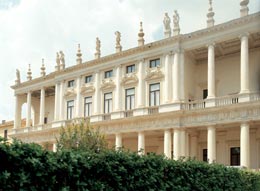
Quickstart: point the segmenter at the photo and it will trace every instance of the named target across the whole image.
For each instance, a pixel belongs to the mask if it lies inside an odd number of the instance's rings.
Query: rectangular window
[[[92,97],[91,96],[89,97],[85,97],[84,102],[84,116],[86,117],[91,116],[92,112]]]
[[[70,80],[69,82],[68,80],[68,87],[73,87],[74,85],[74,80]]]
[[[8,137],[8,130],[6,128],[4,131],[4,139],[7,139]]]
[[[230,148],[230,165],[233,166],[240,166],[240,147],[232,147],[234,148]]]
[[[155,60],[150,60],[150,68],[154,68],[155,67],[160,66],[160,59],[153,59]]]
[[[106,71],[105,74],[104,78],[109,78],[113,76],[113,70],[108,70],[110,71]]]
[[[105,93],[104,96],[104,113],[110,113],[112,110],[112,92],[108,93]]]
[[[204,89],[203,92],[203,99],[206,99],[208,95],[208,89]]]
[[[126,67],[126,73],[131,73],[135,72],[135,65],[130,65]]]
[[[90,83],[92,80],[92,75],[88,75],[90,76],[86,76],[85,79],[85,83]]]
[[[72,101],[67,101],[67,119],[69,120],[73,118],[74,103],[74,100],[70,100]]]
[[[207,149],[203,149],[203,160],[204,162],[208,162],[207,153]]]
[[[160,83],[155,83],[157,84],[151,84],[150,87],[150,91],[149,95],[151,96],[149,98],[150,104],[148,105],[152,106],[156,106],[160,105]]]
[[[131,89],[126,89],[125,94],[126,92],[125,103],[125,108],[126,110],[130,110],[134,109],[135,103],[135,88],[129,88]]]
[[[44,117],[44,124],[47,124],[48,120],[47,117]]]

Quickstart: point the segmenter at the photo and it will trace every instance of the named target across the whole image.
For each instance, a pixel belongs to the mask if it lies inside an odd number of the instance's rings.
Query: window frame
[[[107,92],[109,93],[104,93],[104,114],[108,114],[112,112],[113,104],[113,96],[112,92]],[[108,95],[111,94],[111,98],[107,99],[106,96]],[[106,104],[108,107],[109,108],[106,108]]]
[[[126,74],[135,72],[135,68],[136,70],[135,65],[136,64],[134,64],[126,66]]]
[[[131,110],[133,110],[135,107],[135,88],[133,87],[131,88],[125,89],[125,109],[126,111]],[[129,95],[126,93],[131,90],[134,90],[134,93]],[[128,97],[130,102],[129,104],[130,108],[128,108]]]
[[[104,74],[104,79],[110,78],[113,77],[113,70],[107,70],[109,71],[105,71]]]
[[[74,109],[74,100],[70,100],[68,101],[67,102],[67,120],[69,120],[73,119]],[[71,106],[69,106],[69,103],[73,103],[73,105]]]
[[[91,75],[87,75],[89,76],[85,76],[85,83],[89,83],[92,82],[93,78],[93,76]],[[89,81],[89,79],[90,79],[90,80]]]
[[[149,107],[158,106],[160,105],[160,83],[153,83],[155,84],[150,84],[149,87]],[[155,85],[159,85],[159,90],[151,90],[151,87]],[[159,103],[157,103],[157,91],[158,93],[158,97],[159,95],[158,99]],[[153,106],[152,103],[152,94],[153,96]]]
[[[241,163],[240,158],[241,152],[241,148],[239,147],[230,147],[230,166],[240,166]],[[234,149],[239,149],[239,153],[233,153],[232,151],[236,150]],[[235,161],[233,160],[234,158],[232,157],[235,157]]]
[[[153,59],[149,61],[149,68],[153,68],[157,67],[161,65],[160,60],[160,58],[155,58],[157,59]]]
[[[69,80],[67,86],[69,88],[70,88],[74,87],[75,83],[75,80]]]
[[[93,104],[92,100],[92,96],[88,96],[84,98],[84,117],[88,117],[92,115],[92,102]],[[88,112],[86,116],[86,113],[86,107],[88,107]],[[86,101],[87,99],[91,99],[91,101],[87,102]]]

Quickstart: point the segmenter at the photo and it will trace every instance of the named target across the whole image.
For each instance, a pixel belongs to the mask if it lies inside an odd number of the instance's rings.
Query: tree
[[[103,134],[101,134],[98,128],[93,128],[87,120],[79,120],[74,123],[73,123],[61,128],[59,137],[57,139],[56,137],[57,145],[57,149],[58,151],[67,149],[70,150],[80,150],[98,152],[107,149],[107,143]]]

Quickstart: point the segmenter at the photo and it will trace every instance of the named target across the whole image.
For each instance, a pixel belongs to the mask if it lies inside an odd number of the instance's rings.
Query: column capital
[[[145,62],[145,58],[140,58],[136,60],[139,62],[140,64],[140,62],[144,63]]]
[[[240,34],[238,35],[240,36],[238,36],[240,40],[244,37],[249,37],[250,33],[249,32],[245,32]]]
[[[216,45],[217,44],[213,41],[206,44],[206,46],[207,48],[211,46],[215,47]]]

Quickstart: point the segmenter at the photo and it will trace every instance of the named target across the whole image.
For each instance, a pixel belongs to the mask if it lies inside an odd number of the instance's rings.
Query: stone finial
[[[116,52],[121,52],[122,51],[122,47],[120,43],[121,39],[121,33],[118,31],[115,32],[116,38]]]
[[[171,25],[170,27],[171,20],[169,16],[168,17],[168,13],[165,13],[164,20],[163,19],[164,29],[164,37],[167,38],[171,37]]]
[[[177,11],[177,10],[174,11],[173,20],[173,25],[174,23],[173,32],[173,36],[176,36],[180,34],[179,19],[180,21],[179,15]]]
[[[208,20],[207,18],[207,27],[211,27],[214,26],[214,21],[215,23],[214,17],[215,13],[213,12],[212,1],[213,0],[209,0],[209,7],[207,15]]]
[[[15,84],[17,85],[21,83],[20,76],[20,72],[17,68],[16,70],[16,77]]]
[[[65,68],[65,56],[63,52],[64,51],[60,51],[59,53],[60,65],[60,70],[66,69]]]
[[[45,70],[44,59],[42,57],[42,61],[41,72],[41,76],[45,76],[46,74]]]
[[[247,5],[249,4],[249,0],[240,0],[240,8],[241,6],[240,11],[240,16],[243,17],[248,15],[249,9]]]
[[[78,48],[76,56],[77,56],[76,62],[78,63],[76,64],[82,64],[82,58],[81,57],[82,55],[80,47],[80,44],[78,44]]]
[[[32,74],[31,69],[31,65],[29,63],[29,66],[27,74],[27,78],[28,82],[30,80],[32,80]]]
[[[100,47],[101,49],[101,43],[98,37],[96,37],[96,48],[95,57],[96,59],[100,58],[101,52]]]
[[[143,46],[145,41],[143,37],[144,37],[145,33],[144,35],[143,29],[142,22],[140,22],[140,29],[138,35],[138,46]]]
[[[56,63],[55,70],[58,71],[60,70],[60,57],[58,51],[56,54]]]

